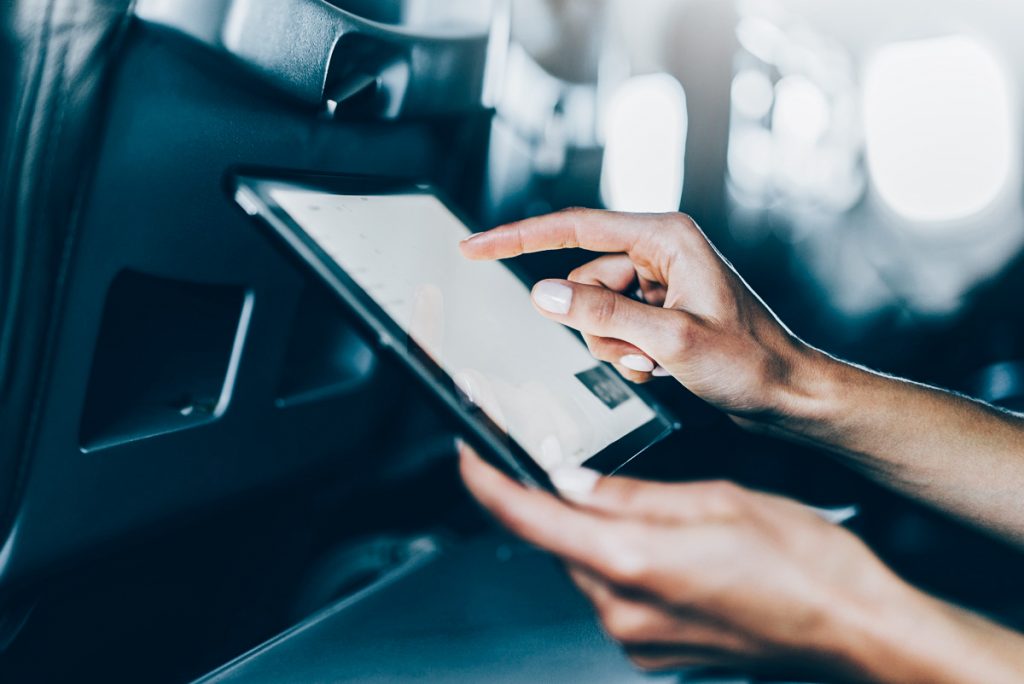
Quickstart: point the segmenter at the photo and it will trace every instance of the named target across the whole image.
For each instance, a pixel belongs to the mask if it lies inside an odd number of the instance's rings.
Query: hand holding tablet
[[[546,473],[558,468],[586,466],[609,474],[672,430],[674,424],[654,402],[623,381],[613,370],[593,358],[581,341],[566,327],[537,315],[526,283],[504,263],[467,260],[460,254],[459,243],[471,235],[469,229],[429,188],[402,183],[349,178],[314,178],[286,181],[240,177],[236,179],[236,201],[275,233],[283,245],[315,274],[349,307],[360,323],[417,376],[452,413],[480,449],[523,480],[550,487]]]

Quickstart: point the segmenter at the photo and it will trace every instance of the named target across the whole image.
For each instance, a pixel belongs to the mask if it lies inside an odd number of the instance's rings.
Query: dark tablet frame
[[[339,299],[354,316],[355,321],[377,344],[380,349],[391,354],[418,379],[461,426],[468,441],[490,462],[523,482],[551,491],[555,491],[545,471],[518,443],[502,430],[481,410],[466,399],[450,377],[304,230],[271,198],[270,191],[276,188],[323,192],[328,194],[380,196],[397,195],[430,195],[436,197],[460,220],[469,225],[445,197],[430,185],[406,179],[354,176],[235,170],[228,175],[227,189],[237,204],[275,237],[278,245],[291,255],[296,262],[313,272]],[[679,428],[668,412],[641,389],[631,385],[630,390],[653,409],[655,418],[607,447],[583,464],[605,474],[614,473],[635,457]],[[501,262],[528,286],[529,282],[510,262]],[[625,383],[612,368],[612,374],[618,382]]]

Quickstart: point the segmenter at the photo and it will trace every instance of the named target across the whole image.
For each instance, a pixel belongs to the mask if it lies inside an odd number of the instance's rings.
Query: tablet
[[[472,232],[430,186],[406,182],[347,177],[304,177],[281,179],[236,175],[231,185],[237,203],[275,236],[279,244],[314,274],[340,299],[382,349],[394,354],[458,420],[467,440],[493,463],[527,483],[552,489],[546,473],[563,466],[583,466],[610,474],[675,429],[676,423],[649,397],[623,380],[612,367],[593,358],[577,334],[535,312],[528,284],[505,262],[473,262],[462,257],[458,244]]]

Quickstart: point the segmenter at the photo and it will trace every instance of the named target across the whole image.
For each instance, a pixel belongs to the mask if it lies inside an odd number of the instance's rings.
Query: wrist
[[[855,381],[854,374],[859,370],[809,345],[798,343],[788,364],[788,372],[775,393],[774,426],[785,431],[804,436],[815,436],[836,426],[838,420],[844,413],[843,404],[848,401]]]
[[[848,605],[842,625],[841,636],[835,640],[835,653],[845,664],[853,680],[890,681],[923,681],[945,684],[979,681],[998,683],[1019,681],[1024,671],[1024,638],[977,615],[927,595],[893,576],[894,591]]]
[[[885,579],[869,587],[862,584],[856,596],[846,595],[833,597],[831,603],[832,615],[830,637],[823,650],[839,663],[844,674],[852,681],[941,681],[936,676],[941,667],[941,662],[932,651],[932,641],[939,619],[938,613],[930,603],[931,599],[884,569],[881,574]],[[867,573],[877,578],[879,573]]]

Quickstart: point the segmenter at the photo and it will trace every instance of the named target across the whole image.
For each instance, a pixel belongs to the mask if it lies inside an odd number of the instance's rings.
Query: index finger
[[[491,260],[511,258],[519,255],[559,249],[580,248],[590,251],[612,253],[628,253],[632,251],[642,234],[637,216],[594,210],[574,209],[524,220],[471,236],[461,243],[462,252],[467,258],[475,260]]]

